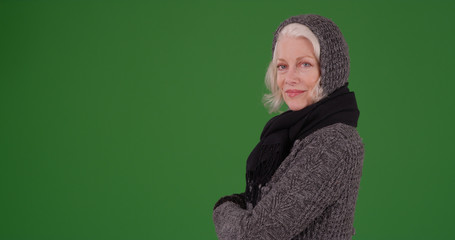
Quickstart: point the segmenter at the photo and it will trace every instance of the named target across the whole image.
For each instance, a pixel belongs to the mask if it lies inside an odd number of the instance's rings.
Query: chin
[[[288,105],[288,108],[293,111],[298,111],[306,107],[308,105]]]
[[[294,98],[288,98],[287,96],[283,95],[283,99],[286,104],[287,105],[289,110],[293,111],[297,111],[301,110],[310,105],[314,102],[312,100],[308,95],[304,95]]]
[[[288,108],[292,111],[298,111],[303,109],[305,107],[301,107],[297,108]]]
[[[288,108],[293,111],[297,111],[301,110],[310,105],[312,104],[310,103],[309,103],[305,101],[306,102],[296,102],[287,104]]]

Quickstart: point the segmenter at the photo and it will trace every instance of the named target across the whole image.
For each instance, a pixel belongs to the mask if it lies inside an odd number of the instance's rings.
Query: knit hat
[[[273,41],[272,54],[274,52],[278,36],[282,29],[289,24],[294,23],[298,23],[307,26],[312,31],[319,41],[320,47],[320,65],[321,77],[320,84],[323,90],[324,94],[328,95],[340,87],[341,87],[347,83],[350,69],[350,63],[347,43],[337,25],[329,19],[321,16],[308,14],[291,17],[282,22],[275,32]]]

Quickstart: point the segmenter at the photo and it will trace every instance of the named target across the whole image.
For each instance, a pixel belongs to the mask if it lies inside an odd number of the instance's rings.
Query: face
[[[281,36],[277,42],[275,55],[277,71],[277,83],[283,98],[290,110],[295,111],[300,110],[313,103],[313,99],[310,92],[315,88],[317,82],[320,76],[319,64],[315,55],[312,43],[307,38],[301,37],[295,37]]]

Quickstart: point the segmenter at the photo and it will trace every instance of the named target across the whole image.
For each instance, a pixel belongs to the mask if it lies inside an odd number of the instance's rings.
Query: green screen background
[[[89,1],[8,1],[0,0],[0,239],[216,239],[212,218],[212,207],[219,197],[244,190],[244,169],[247,156],[257,142],[263,126],[270,116],[260,102],[265,90],[263,79],[270,58],[273,33],[281,21],[290,16],[305,13],[315,13],[329,17],[339,25],[350,47],[351,63],[350,87],[356,94],[361,113],[358,130],[365,144],[365,161],[355,217],[356,239],[455,239],[454,153],[454,109],[455,3],[447,1],[373,1]]]

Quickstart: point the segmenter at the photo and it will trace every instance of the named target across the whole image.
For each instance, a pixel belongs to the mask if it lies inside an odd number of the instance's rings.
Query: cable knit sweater
[[[226,240],[293,239],[321,239],[325,240],[336,239],[351,239],[354,232],[353,224],[355,207],[362,170],[364,151],[363,143],[355,128],[345,124],[337,123],[318,130],[303,139],[295,141],[290,153],[282,163],[271,179],[260,191],[261,199],[253,209],[250,204],[246,210],[229,201],[222,204],[213,211],[213,218],[218,239]]]

